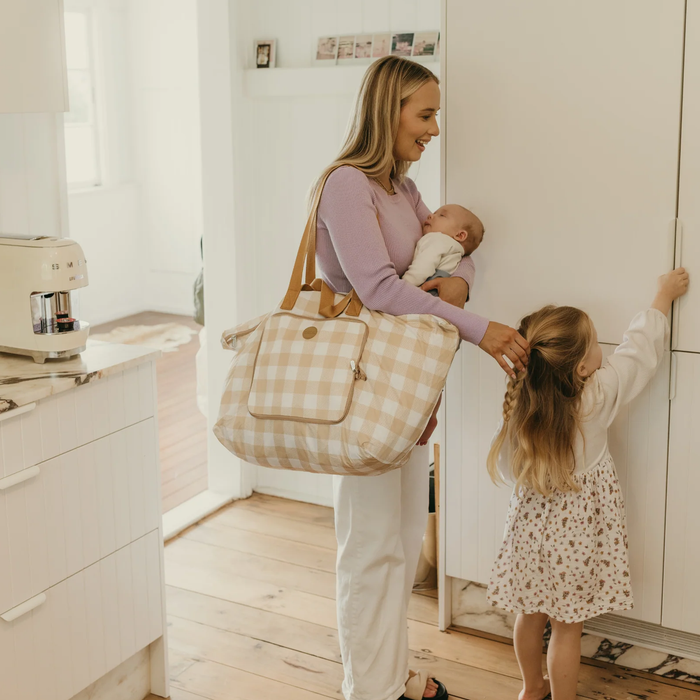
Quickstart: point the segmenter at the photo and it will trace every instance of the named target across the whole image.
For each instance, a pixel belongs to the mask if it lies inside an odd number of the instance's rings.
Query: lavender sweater
[[[453,323],[464,340],[476,344],[482,340],[489,322],[484,318],[456,307],[400,279],[412,262],[415,247],[422,234],[422,224],[430,213],[411,179],[406,178],[401,185],[394,181],[395,195],[388,195],[381,186],[354,167],[344,166],[333,172],[327,180],[319,205],[317,236],[317,258],[322,278],[336,293],[347,293],[353,287],[366,307],[394,315],[429,313]],[[464,257],[453,275],[463,278],[471,288],[476,270],[471,257]]]

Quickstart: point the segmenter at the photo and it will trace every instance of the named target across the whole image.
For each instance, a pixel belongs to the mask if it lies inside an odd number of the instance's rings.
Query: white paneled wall
[[[440,0],[297,0],[290,2],[283,0],[242,0],[237,4],[244,10],[241,14],[242,30],[249,40],[242,43],[246,67],[253,67],[253,43],[255,39],[274,38],[278,40],[277,65],[281,67],[302,67],[311,65],[315,55],[317,39],[322,36],[363,33],[438,29],[440,25]]]
[[[0,233],[27,237],[42,236],[63,236],[66,228],[66,194],[63,149],[62,114],[0,114]]]
[[[146,295],[151,309],[183,313],[192,308],[192,285],[200,267],[199,240],[202,232],[201,211],[201,159],[198,80],[197,5],[196,0],[126,0],[128,9],[129,49],[131,72],[136,177],[141,189],[141,245],[133,252],[147,259],[147,273],[145,277]]]
[[[230,0],[230,28],[238,47],[231,60],[234,101],[234,139],[236,174],[236,267],[230,283],[236,285],[237,304],[230,303],[230,325],[269,311],[283,298],[306,219],[306,197],[311,184],[339,152],[363,72],[358,70],[355,82],[349,81],[346,94],[320,95],[314,88],[317,71],[334,71],[335,67],[312,68],[318,36],[394,30],[438,29],[440,25],[440,0],[256,0]],[[293,76],[305,94],[296,96],[271,94],[251,96],[241,86],[241,71],[252,66],[254,39],[275,38],[278,43],[278,68],[302,69]],[[299,474],[257,467],[255,471],[255,490],[331,505],[331,479],[322,475]],[[434,139],[420,162],[410,172],[430,209],[440,205],[440,141]],[[214,343],[223,329],[211,328]],[[255,80],[256,74],[248,75],[248,85]],[[429,65],[438,72],[439,63]]]

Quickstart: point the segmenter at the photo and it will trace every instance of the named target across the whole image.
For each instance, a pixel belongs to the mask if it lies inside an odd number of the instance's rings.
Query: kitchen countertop
[[[88,340],[86,350],[79,355],[68,360],[57,361],[48,360],[43,364],[35,363],[31,357],[0,353],[0,414],[16,409],[52,395],[66,391],[94,380],[114,374],[147,361],[158,358],[161,354],[160,350],[140,346],[117,344],[92,340]]]

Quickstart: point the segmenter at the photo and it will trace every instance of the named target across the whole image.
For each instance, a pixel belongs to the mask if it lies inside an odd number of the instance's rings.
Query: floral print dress
[[[581,622],[607,612],[632,609],[633,605],[624,502],[614,463],[607,446],[607,430],[621,407],[637,396],[652,377],[661,360],[668,333],[667,319],[661,312],[650,310],[635,317],[622,343],[601,369],[590,378],[582,400],[581,436],[576,446],[576,469],[573,477],[581,490],[567,492],[555,491],[547,497],[527,487],[513,493],[509,506],[503,544],[494,564],[487,595],[492,605],[514,613],[543,613],[558,621],[569,623]],[[508,479],[510,446],[505,446],[498,460],[501,473]]]

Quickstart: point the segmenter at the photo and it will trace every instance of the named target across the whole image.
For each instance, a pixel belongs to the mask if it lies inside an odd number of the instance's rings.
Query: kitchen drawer
[[[33,410],[13,416],[9,414],[0,414],[0,479],[69,451],[155,415],[155,400],[152,362],[148,362],[102,379],[96,378],[82,386],[39,400]]]
[[[46,590],[29,604],[37,606],[11,621],[2,619],[23,611],[14,609],[0,618],[0,696],[5,700],[67,700],[162,635],[164,627],[162,602],[161,543],[159,533],[154,531],[69,578]]]
[[[0,557],[4,570],[0,578],[0,614],[25,601],[159,527],[160,516],[159,471],[155,418],[141,422],[15,474],[9,480],[27,479],[6,488],[9,478],[0,481]]]

